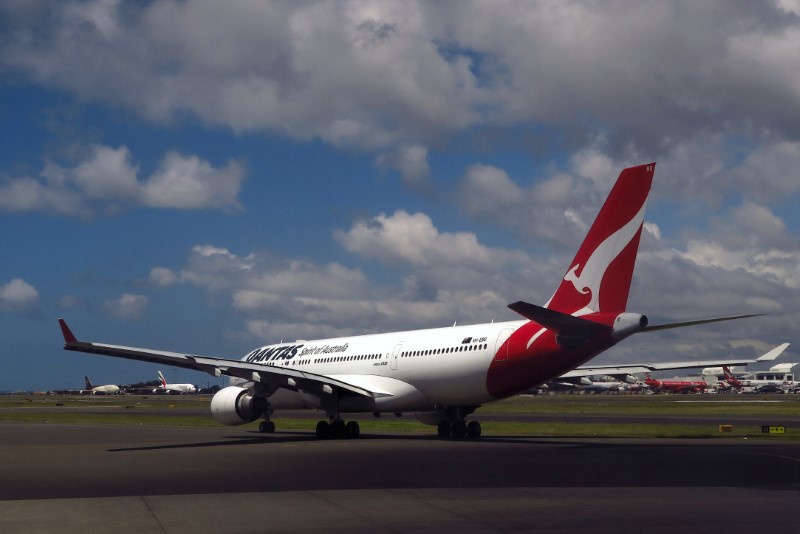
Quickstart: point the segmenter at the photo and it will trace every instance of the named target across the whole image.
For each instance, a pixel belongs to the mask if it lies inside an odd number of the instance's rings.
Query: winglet
[[[770,351],[759,357],[756,361],[760,362],[763,361],[771,361],[776,359],[791,343],[784,343],[776,347]]]
[[[66,345],[74,344],[78,342],[76,338],[66,323],[62,318],[59,318],[59,323],[64,339]]]

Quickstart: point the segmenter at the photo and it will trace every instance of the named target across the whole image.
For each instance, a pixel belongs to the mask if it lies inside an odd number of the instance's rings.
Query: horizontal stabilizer
[[[610,327],[585,319],[532,304],[520,301],[507,305],[510,309],[530,320],[535,322],[549,330],[556,332],[561,336],[573,338],[593,335],[602,331],[607,331],[611,329]]]
[[[730,316],[713,318],[690,321],[663,324],[659,325],[654,325],[648,326],[642,329],[641,332],[647,332],[670,329],[689,326],[712,323],[759,316],[766,315],[762,313],[758,313],[752,314]]]

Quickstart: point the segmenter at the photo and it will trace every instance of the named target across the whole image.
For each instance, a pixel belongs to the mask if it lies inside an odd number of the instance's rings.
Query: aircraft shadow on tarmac
[[[540,436],[484,436],[477,440],[467,439],[442,439],[436,436],[409,434],[363,434],[358,438],[360,442],[366,441],[389,440],[431,442],[462,442],[466,444],[498,444],[567,446],[577,448],[593,448],[627,446],[636,446],[631,444],[590,442],[581,441],[580,438],[556,436],[549,436],[545,438]],[[286,431],[274,434],[264,434],[254,431],[242,435],[226,436],[224,440],[129,447],[107,449],[108,452],[120,452],[210,447],[293,443],[343,441],[339,440],[317,438],[313,433]]]

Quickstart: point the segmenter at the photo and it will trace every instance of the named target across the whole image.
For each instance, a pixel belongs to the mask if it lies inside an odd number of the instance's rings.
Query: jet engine
[[[253,396],[248,389],[236,386],[229,386],[216,393],[211,400],[211,408],[212,416],[221,424],[232,426],[244,424],[254,421],[260,417],[268,408],[268,402],[266,398]]]
[[[648,325],[648,320],[646,316],[634,313],[621,313],[615,318],[612,330],[613,337],[619,339],[632,334],[644,328]]]

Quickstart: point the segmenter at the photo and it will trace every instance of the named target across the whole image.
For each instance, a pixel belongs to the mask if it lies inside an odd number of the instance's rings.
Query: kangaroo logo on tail
[[[644,204],[638,213],[624,226],[601,243],[586,262],[581,271],[580,275],[575,274],[582,266],[576,263],[565,275],[564,280],[572,283],[576,291],[582,295],[590,294],[590,300],[583,308],[589,312],[599,310],[600,285],[610,265],[639,232],[643,222],[645,209]]]
[[[592,226],[557,290],[545,307],[570,314],[581,315],[598,311],[608,311],[621,312],[625,310],[644,219],[646,200],[651,186],[655,163],[624,169],[623,170]]]

